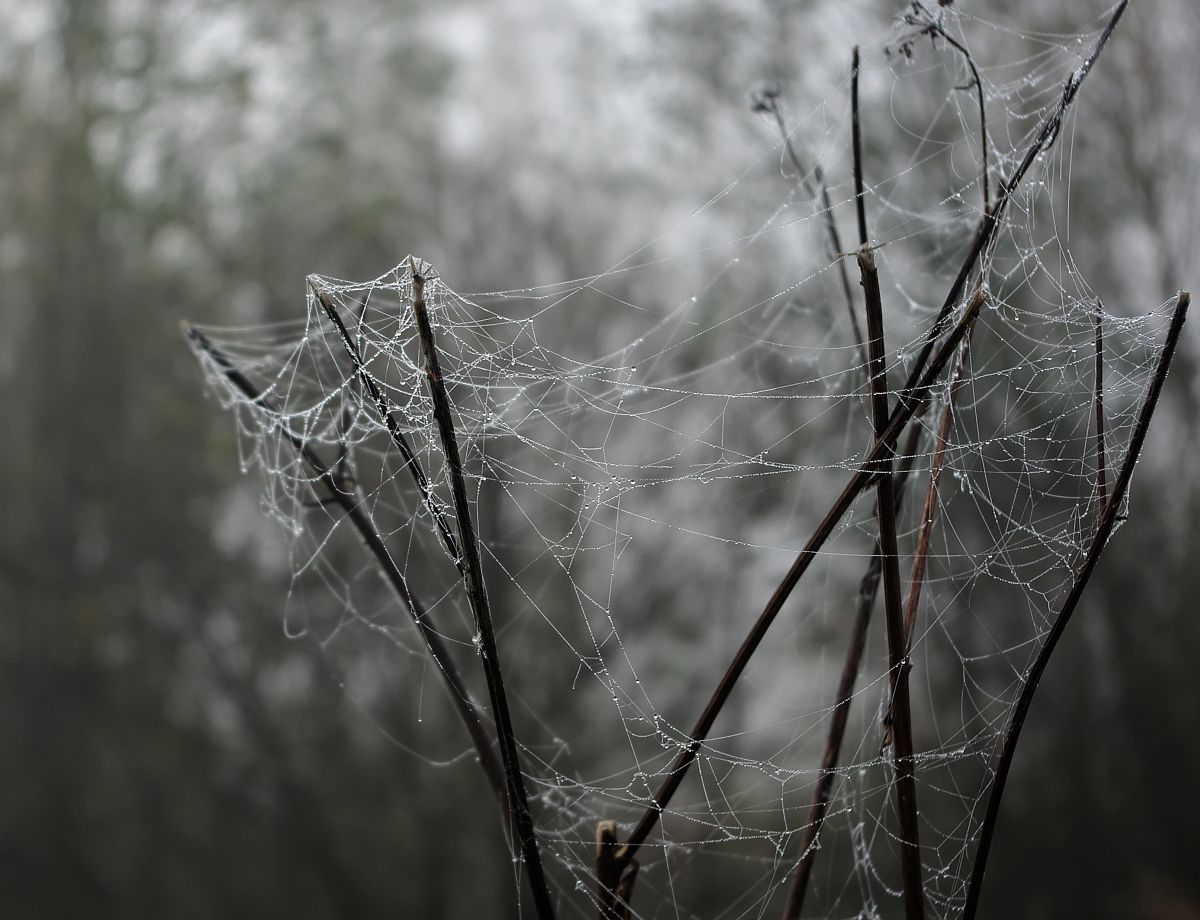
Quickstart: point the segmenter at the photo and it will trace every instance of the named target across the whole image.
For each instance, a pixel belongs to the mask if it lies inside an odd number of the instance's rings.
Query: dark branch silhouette
[[[413,286],[412,307],[425,360],[427,380],[450,480],[465,567],[465,579],[470,603],[479,637],[480,652],[498,737],[513,825],[519,840],[526,872],[533,894],[535,908],[540,920],[550,920],[554,915],[530,810],[504,685],[502,668],[496,643],[489,599],[484,582],[479,547],[474,529],[451,406],[440,366],[439,356],[424,296],[425,278],[411,256],[409,260]]]
[[[1032,666],[1024,677],[1022,689],[1012,713],[993,771],[994,775],[972,868],[962,920],[974,920],[978,907],[988,859],[1006,783],[1018,741],[1040,680],[1081,598],[1115,525],[1119,508],[1125,496],[1177,344],[1190,302],[1190,294],[1180,292],[1152,382],[1141,407],[1126,454],[1084,560],[1043,644]]]
[[[473,742],[480,764],[503,809],[505,802],[503,773],[492,742],[484,726],[484,717],[471,697],[442,637],[424,606],[414,594],[371,519],[356,489],[347,487],[347,480],[337,476],[337,466],[327,466],[306,441],[289,428],[269,397],[244,374],[235,367],[226,355],[201,332],[184,322],[181,327],[200,355],[214,364],[231,385],[274,420],[275,425],[317,477],[316,481],[326,493],[324,500],[341,508],[375,560],[385,578],[408,610],[442,678],[457,712]]]

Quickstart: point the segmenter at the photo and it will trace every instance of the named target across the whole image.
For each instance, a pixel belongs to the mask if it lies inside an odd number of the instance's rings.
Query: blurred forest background
[[[0,915],[13,918],[516,916],[511,867],[480,779],[467,761],[438,769],[389,741],[342,690],[342,677],[311,642],[285,638],[282,612],[291,581],[278,528],[258,513],[258,479],[238,475],[232,420],[204,395],[200,373],[179,336],[178,320],[252,324],[301,316],[306,274],[372,278],[411,251],[432,260],[458,290],[496,290],[577,277],[605,267],[652,236],[667,214],[689,212],[718,190],[751,151],[777,142],[772,125],[750,111],[749,93],[769,79],[800,105],[843,81],[852,43],[882,34],[903,5],[889,0],[589,4],[556,0],[288,0],[0,0],[0,406],[7,427],[0,472],[7,489],[0,538]],[[1200,918],[1200,732],[1200,626],[1194,528],[1199,512],[1196,322],[1190,324],[1133,488],[1133,518],[1118,534],[1034,706],[997,837],[983,916]],[[1135,0],[1084,91],[1071,133],[1072,248],[1086,277],[1113,303],[1158,303],[1197,277],[1200,181],[1200,6],[1189,0]],[[1023,31],[1072,32],[1106,12],[1106,3],[1003,0],[977,12]]]

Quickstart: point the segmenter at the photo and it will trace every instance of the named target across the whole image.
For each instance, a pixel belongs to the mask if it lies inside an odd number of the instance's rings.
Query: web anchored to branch
[[[404,702],[387,729],[433,765],[469,750],[486,771],[538,915],[743,917],[783,911],[785,916],[973,915],[1011,753],[1038,679],[1109,536],[1128,512],[1130,477],[1188,305],[1185,293],[1149,310],[1105,307],[1081,275],[1066,242],[1063,124],[1123,5],[1091,36],[1021,35],[1019,60],[985,65],[970,54],[970,33],[1014,33],[914,4],[888,41],[862,55],[865,79],[925,87],[880,156],[864,161],[859,145],[883,144],[854,70],[854,115],[815,140],[832,149],[853,122],[852,169],[805,172],[805,136],[789,132],[777,90],[755,101],[783,137],[689,219],[723,234],[696,247],[682,227],[664,233],[604,273],[550,285],[463,296],[417,258],[362,284],[312,277],[304,319],[262,327],[189,330],[214,389],[237,415],[244,465],[263,472],[265,506],[290,532],[296,589],[289,615],[351,674],[346,685],[367,704]],[[829,252],[837,223],[857,213],[860,253]],[[870,624],[877,593],[884,593],[882,623]],[[823,103],[834,116],[851,108],[833,97]]]

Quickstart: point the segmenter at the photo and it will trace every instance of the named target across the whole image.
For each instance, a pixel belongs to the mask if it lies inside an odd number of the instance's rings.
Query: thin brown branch
[[[989,140],[984,93],[981,77],[972,55],[967,48],[947,33],[939,24],[938,33],[953,47],[957,50],[966,61],[972,75],[972,84],[975,88],[979,113],[981,158],[981,181],[984,213],[989,210],[991,203],[990,199]]]
[[[347,482],[338,475],[336,466],[326,466],[306,442],[286,425],[281,414],[266,394],[235,367],[227,356],[200,331],[186,323],[180,323],[184,333],[203,357],[212,362],[233,387],[273,419],[277,427],[317,477],[316,482],[327,492],[323,502],[339,505],[375,560],[385,578],[407,609],[448,690],[452,702],[473,743],[481,766],[504,811],[505,800],[503,773],[492,742],[484,725],[483,715],[471,696],[440,633],[426,609],[414,593],[370,518],[357,491],[347,489]]]
[[[465,567],[465,581],[479,639],[482,660],[499,743],[513,825],[516,829],[537,915],[542,920],[550,920],[554,915],[527,796],[506,694],[489,601],[484,581],[478,543],[476,538],[451,406],[441,369],[439,356],[424,296],[425,279],[414,259],[410,257],[413,291],[412,307],[425,360],[427,380],[450,481]]]
[[[923,584],[931,535],[936,511],[939,486],[944,460],[944,452],[952,422],[953,410],[949,399],[942,411],[935,439],[935,450],[931,466],[929,482],[926,494],[910,578],[909,591],[905,606],[904,623],[905,648],[910,650],[915,626],[916,615]],[[886,722],[885,746],[890,743],[891,729],[891,714],[889,710]]]
[[[944,467],[946,449],[953,423],[956,396],[963,382],[965,366],[968,359],[972,334],[972,329],[964,338],[948,388],[935,437],[935,446],[911,574],[909,592],[906,604],[904,625],[906,649],[911,649],[917,611],[924,582],[932,530],[935,523],[941,475]]]
[[[941,37],[963,57],[971,72],[971,82],[957,89],[975,89],[979,114],[981,154],[981,184],[984,214],[990,206],[989,142],[983,86],[979,71],[969,50],[960,42],[946,32],[941,20],[941,14],[934,14],[919,4],[914,4],[913,11],[903,17],[905,22],[916,27],[915,32],[898,42],[902,53],[911,58],[912,54],[911,46],[916,38],[922,36]]]
[[[786,920],[795,920],[800,917],[818,850],[815,845],[827,814],[849,712],[881,575],[882,557],[880,542],[877,538],[870,562],[860,584],[854,624],[838,686],[836,700],[822,758],[820,774],[810,806],[807,826],[783,915]],[[864,246],[868,243],[863,192],[861,140],[858,87],[859,50],[856,46],[853,57],[851,93],[853,164],[860,237]],[[903,504],[906,486],[921,429],[912,425],[895,479],[895,506],[897,515]],[[905,619],[905,648],[910,648],[915,600],[911,589]],[[928,544],[927,532],[923,528],[914,567],[923,566]],[[987,197],[986,126],[981,94],[980,102],[985,151],[983,180],[986,206]],[[885,728],[885,745],[891,745],[891,711],[889,707]],[[949,422],[944,412],[941,426],[944,431]],[[940,448],[935,461],[935,469],[940,469]],[[961,375],[961,357],[954,376]],[[945,444],[944,433],[938,447]]]
[[[882,554],[879,538],[876,536],[870,561],[860,581],[857,597],[855,618],[837,689],[818,779],[810,805],[806,827],[783,915],[786,920],[793,920],[800,917],[818,850],[815,845],[827,814],[859,670],[882,573]],[[895,478],[895,507],[898,514],[902,506],[921,431],[921,426],[911,425],[899,462]]]
[[[935,521],[941,474],[944,466],[945,451],[953,421],[954,401],[961,383],[973,329],[964,337],[947,392],[947,398],[941,413],[935,438],[935,447],[914,556],[904,619],[904,632],[906,655],[911,651],[917,613],[925,576],[930,541]],[[884,717],[884,732],[881,751],[892,745],[894,716],[890,706]]]
[[[1104,380],[1103,382],[1104,349],[1102,321],[1103,307],[1101,302],[1097,300],[1094,315],[1095,361],[1094,382],[1094,405],[1096,424],[1097,496],[1099,504],[1097,515],[1102,514],[1107,498],[1107,469],[1105,435],[1105,416],[1103,402]]]
[[[865,210],[859,103],[859,48],[856,44],[853,50],[851,84],[853,175],[855,191],[856,212],[860,247],[866,247],[868,243],[868,229]]]
[[[1182,290],[1178,296],[1172,319],[1151,384],[1139,412],[1124,460],[1084,560],[1032,666],[1025,676],[1021,692],[1011,715],[994,769],[994,778],[982,824],[962,916],[963,920],[974,920],[978,907],[990,849],[998,818],[1000,805],[1018,741],[1040,680],[1081,598],[1115,525],[1119,508],[1126,494],[1177,345],[1190,302],[1190,295]]]
[[[599,821],[596,830],[596,849],[595,856],[597,876],[597,899],[599,920],[629,920],[631,914],[630,897],[639,867],[637,860],[621,860],[620,855],[620,846],[617,836],[617,825],[616,821]]]
[[[908,682],[909,665],[904,635],[891,452],[885,452],[878,462],[877,500],[884,594],[884,606],[892,709],[894,713],[894,760],[897,809],[900,832],[900,852],[906,919],[923,920],[925,914],[913,754],[912,730]],[[867,248],[857,254],[865,296],[871,365],[871,392],[876,435],[881,435],[886,427],[888,415],[884,335],[881,295],[874,254]]]

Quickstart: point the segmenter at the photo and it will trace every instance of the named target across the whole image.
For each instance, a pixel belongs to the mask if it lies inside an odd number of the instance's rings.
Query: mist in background
[[[413,252],[433,262],[454,289],[493,292],[600,272],[670,227],[685,226],[668,244],[695,249],[740,232],[719,208],[685,220],[779,139],[748,99],[768,82],[800,113],[844,83],[852,44],[885,38],[901,4],[703,0],[697,3],[508,2],[0,0],[0,406],[5,423],[0,580],[0,915],[11,917],[519,917],[517,885],[492,800],[471,758],[434,759],[430,750],[462,751],[455,725],[411,721],[412,700],[390,692],[386,668],[353,664],[285,631],[286,612],[324,599],[296,588],[280,528],[260,513],[258,476],[240,476],[234,421],[211,400],[179,333],[179,320],[246,326],[302,317],[305,275],[371,279]],[[1200,918],[1200,792],[1197,592],[1197,336],[1194,320],[1180,349],[1133,486],[1131,519],[1118,531],[1033,705],[999,827],[984,897],[983,917]],[[1070,245],[1082,271],[1113,313],[1167,300],[1181,286],[1199,287],[1200,7],[1186,0],[1134,0],[1058,142],[1069,150]],[[1092,1],[1056,11],[1028,0],[960,7],[1029,36],[1093,28],[1108,8]],[[684,617],[710,584],[649,557],[640,565],[663,616]],[[680,874],[677,886],[732,901],[739,878]],[[589,715],[534,689],[524,700],[569,723]],[[825,146],[815,121],[811,149],[845,182],[845,155]],[[645,889],[634,902],[648,916],[676,916]],[[766,157],[763,195],[790,193]],[[735,624],[702,640],[727,650],[743,630]],[[871,145],[885,146],[894,116],[879,113]],[[673,291],[638,290],[638,301],[672,301]],[[768,586],[777,571],[747,570]]]

